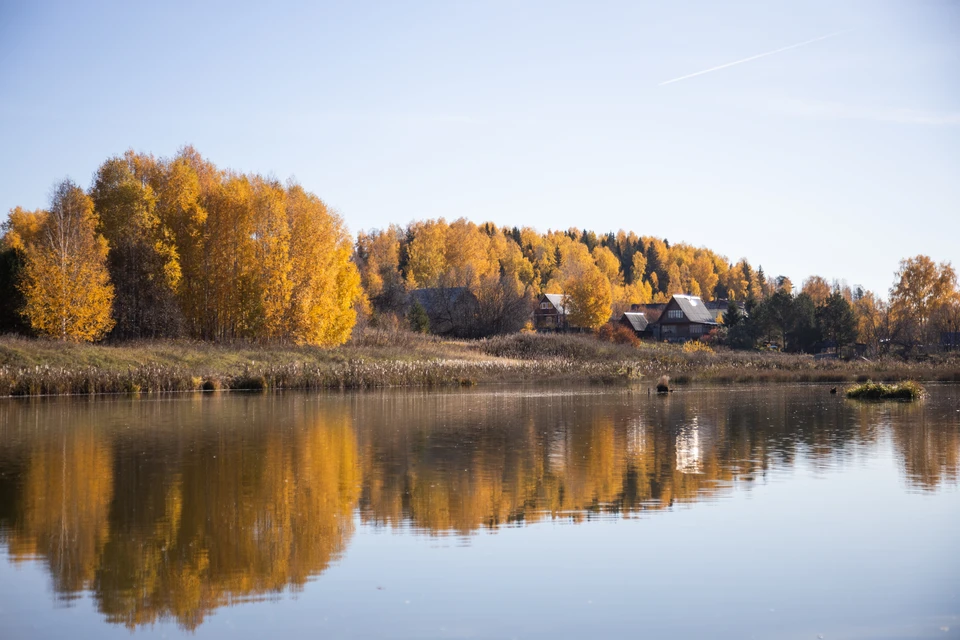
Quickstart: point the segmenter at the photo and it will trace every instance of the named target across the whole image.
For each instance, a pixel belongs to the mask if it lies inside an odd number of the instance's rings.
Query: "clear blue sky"
[[[770,2],[548,2],[218,3],[199,8],[171,3],[0,2],[0,210],[46,205],[53,182],[68,176],[86,187],[100,162],[129,148],[169,157],[188,142],[220,166],[295,178],[340,211],[353,231],[438,216],[546,228],[624,229],[708,247],[799,281],[814,273],[887,293],[900,258],[922,252],[960,267],[960,2],[927,0]],[[808,43],[668,84],[669,80],[804,42]]]

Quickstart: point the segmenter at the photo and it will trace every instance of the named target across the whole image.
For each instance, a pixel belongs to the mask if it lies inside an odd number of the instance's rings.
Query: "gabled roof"
[[[643,313],[637,312],[624,312],[623,317],[627,319],[634,330],[639,332],[645,331],[649,323]]]
[[[686,317],[691,323],[716,324],[716,320],[715,316],[706,306],[698,296],[676,294],[671,298],[675,300]]]
[[[553,294],[547,293],[542,295],[555,307],[560,314],[565,315],[568,313],[563,302],[564,296],[561,294]]]

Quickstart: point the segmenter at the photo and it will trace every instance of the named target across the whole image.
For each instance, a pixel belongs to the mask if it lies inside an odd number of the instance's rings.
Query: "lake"
[[[639,389],[512,387],[441,391],[393,391],[347,394],[203,394],[132,398],[0,400],[0,637],[393,638],[960,638],[960,386],[929,386],[930,396],[915,404],[848,401],[820,385],[770,386],[684,388],[663,398]]]

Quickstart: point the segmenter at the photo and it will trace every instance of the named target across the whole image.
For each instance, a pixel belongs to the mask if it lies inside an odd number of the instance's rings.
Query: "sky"
[[[93,3],[0,0],[0,210],[46,207],[54,183],[68,177],[87,188],[101,162],[130,148],[168,158],[189,143],[218,166],[296,180],[340,212],[353,232],[435,217],[548,229],[625,230],[711,248],[735,261],[744,256],[771,276],[787,275],[797,284],[813,273],[887,294],[900,259],[922,253],[960,268],[960,0],[753,2],[413,2],[353,2]]]

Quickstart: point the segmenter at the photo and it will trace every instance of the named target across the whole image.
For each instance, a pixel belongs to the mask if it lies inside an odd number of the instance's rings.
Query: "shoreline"
[[[71,344],[15,337],[0,337],[0,397],[78,396],[230,390],[249,391],[467,387],[497,383],[619,385],[654,383],[662,375],[670,376],[672,384],[826,383],[897,382],[910,379],[920,382],[960,382],[960,357],[952,355],[934,360],[906,362],[894,359],[871,361],[818,360],[806,355],[728,351],[686,353],[676,345],[646,343],[638,347],[603,342],[591,336],[519,334],[478,341],[446,341],[431,337],[402,334],[329,349],[288,345],[218,344],[171,340],[138,341],[109,344]]]

